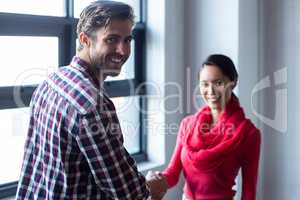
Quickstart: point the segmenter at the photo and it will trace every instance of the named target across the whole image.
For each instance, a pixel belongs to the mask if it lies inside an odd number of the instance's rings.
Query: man
[[[105,200],[116,199],[146,199],[149,195],[149,190],[159,192],[159,186],[154,179],[146,184],[145,178],[138,172],[134,161],[123,146],[123,138],[113,104],[102,89],[103,80],[108,76],[116,76],[120,73],[121,67],[130,55],[130,45],[132,37],[132,30],[134,23],[132,8],[125,4],[119,2],[105,1],[96,1],[82,11],[77,27],[77,32],[79,43],[77,54],[68,66],[62,67],[56,72],[50,75],[34,92],[31,102],[31,110],[30,125],[26,142],[23,164],[17,192],[17,199],[101,199]]]

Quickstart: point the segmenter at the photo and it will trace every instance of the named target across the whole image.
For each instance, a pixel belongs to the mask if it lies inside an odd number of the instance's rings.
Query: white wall
[[[170,115],[158,109],[152,120],[167,124],[178,123],[184,115],[195,112],[197,107],[193,102],[193,91],[196,86],[198,68],[207,55],[214,53],[221,53],[231,56],[238,67],[240,77],[238,91],[241,102],[246,111],[247,115],[262,131],[262,147],[257,200],[300,200],[300,176],[297,176],[300,163],[300,150],[299,145],[300,137],[297,126],[300,120],[300,105],[298,101],[300,97],[299,85],[300,63],[300,42],[299,38],[300,0],[255,0],[251,1],[245,0],[156,0],[148,0],[148,16],[149,28],[147,36],[148,42],[147,65],[149,70],[147,79],[156,82],[161,86],[160,91],[164,97],[177,93],[175,88],[164,87],[165,82],[176,81],[183,89],[183,93],[179,95],[183,98],[184,109]],[[163,135],[167,132],[156,129],[151,135],[157,135],[151,139],[155,145],[150,147],[153,151],[151,159],[160,163],[155,169],[163,169],[168,161],[173,150],[175,139],[173,134]],[[174,99],[170,99],[161,103],[161,99],[151,98],[150,105],[154,110],[161,105],[165,107],[171,107],[179,103]],[[181,199],[182,181],[165,199]],[[280,79],[284,82],[284,78],[287,78],[287,82],[276,85]],[[285,92],[287,90],[287,101],[285,106]],[[157,156],[161,151],[166,152],[161,156]],[[276,74],[281,69],[287,69],[287,75],[284,70]],[[287,120],[283,115],[287,111]],[[285,119],[288,124],[285,128]],[[240,198],[239,193],[236,199]],[[265,85],[270,83],[270,87]],[[262,90],[258,90],[260,85]]]
[[[299,81],[298,77],[300,61],[299,54],[300,47],[299,38],[300,29],[298,24],[300,16],[299,12],[300,0],[290,0],[284,1],[280,0],[248,1],[244,0],[236,1],[225,1],[187,0],[185,6],[185,21],[186,27],[185,38],[188,39],[185,46],[186,51],[185,58],[186,65],[192,67],[192,74],[196,74],[198,67],[206,56],[210,53],[223,53],[231,56],[238,66],[240,75],[238,91],[241,102],[247,114],[262,131],[263,139],[257,199],[265,200],[300,199],[299,187],[300,183],[300,176],[296,176],[300,165],[300,151],[298,143],[300,139],[297,129],[297,124],[300,119],[300,107],[298,101],[300,94],[298,89]],[[277,82],[274,72],[287,66],[287,83],[273,86]],[[257,88],[257,84],[266,77],[270,78],[271,86],[256,92],[252,90]],[[277,73],[277,79],[286,78],[284,70]],[[286,109],[283,108],[286,88],[288,96]],[[285,130],[285,111],[287,111],[287,130]],[[283,106],[279,105],[281,99]],[[195,76],[191,81],[195,82]],[[279,113],[278,118],[275,116]]]
[[[191,84],[191,90],[189,95],[193,96],[192,94],[196,87],[198,78],[197,73],[203,61],[209,54],[216,53],[226,54],[232,58],[236,64],[238,61],[238,30],[239,26],[238,9],[239,4],[238,0],[228,0],[224,1],[216,0],[185,0],[185,32],[184,36],[185,40],[185,65],[187,69],[191,69],[191,73],[187,72],[191,77],[186,80],[186,84]],[[188,114],[195,112],[198,107],[196,106],[192,98],[187,100],[188,105],[187,110]]]
[[[300,193],[299,189],[300,183],[299,169],[300,163],[300,150],[299,145],[300,137],[298,129],[298,125],[300,120],[300,106],[298,102],[300,96],[299,85],[300,63],[299,56],[300,50],[299,35],[300,31],[299,24],[300,16],[299,12],[300,4],[300,0],[288,0],[284,1],[278,0],[265,0],[262,6],[263,14],[263,33],[264,55],[263,63],[264,75],[272,77],[274,72],[285,67],[287,68],[287,83],[283,84],[276,84],[276,79],[271,79],[272,88],[266,90],[264,94],[264,107],[263,112],[268,116],[272,116],[276,115],[276,111],[281,108],[277,106],[278,102],[278,98],[274,98],[275,92],[282,91],[287,88],[287,106],[283,105],[287,110],[287,119],[283,116],[284,112],[280,113],[281,117],[280,121],[287,121],[287,130],[280,131],[273,129],[275,127],[264,125],[264,145],[263,152],[264,156],[263,183],[263,199],[281,200],[283,199],[296,200],[300,199]]]
[[[138,166],[145,174],[147,170],[163,170],[167,165],[173,152],[175,145],[177,133],[177,127],[181,120],[184,114],[179,104],[184,95],[180,92],[183,88],[179,87],[184,85],[184,55],[182,47],[183,45],[183,0],[149,0],[147,3],[147,31],[146,35],[147,41],[147,63],[147,73],[148,93],[148,110],[147,114],[148,118],[148,150],[149,162]],[[166,200],[175,200],[182,196],[183,183],[182,179],[176,186],[170,190],[164,198]]]
[[[261,62],[262,53],[263,53],[261,41],[261,30],[260,13],[261,15],[259,0],[254,0],[250,1],[246,0],[239,0],[239,31],[238,35],[239,39],[238,64],[239,81],[238,84],[240,101],[246,113],[247,117],[251,119],[256,125],[260,129],[262,129],[262,125],[254,114],[252,108],[252,104],[254,105],[254,109],[259,112],[262,108],[262,103],[263,97],[259,95],[252,94],[252,91],[255,86],[260,78],[262,73]],[[260,162],[258,182],[257,191],[257,199],[262,199],[262,189],[263,177],[264,176],[260,175],[263,168],[263,162]],[[239,177],[239,188],[241,188],[241,177]],[[240,199],[240,189],[236,199]],[[261,154],[261,160],[263,160],[263,154]]]

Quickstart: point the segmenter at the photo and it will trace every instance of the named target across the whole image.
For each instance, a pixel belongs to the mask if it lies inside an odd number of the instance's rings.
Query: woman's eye
[[[200,85],[200,87],[204,88],[208,87],[208,83],[204,82],[201,82]]]
[[[216,83],[216,86],[223,86],[224,82],[222,80],[218,80]]]

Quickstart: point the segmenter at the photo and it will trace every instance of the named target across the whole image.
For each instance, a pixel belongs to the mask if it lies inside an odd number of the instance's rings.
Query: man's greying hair
[[[110,24],[111,21],[115,19],[120,20],[130,20],[133,24],[134,22],[134,16],[132,7],[126,4],[121,2],[111,1],[96,1],[94,2],[93,2],[82,11],[77,25],[77,36],[79,39],[79,35],[82,31],[83,32],[88,36],[94,39],[94,33],[100,28],[105,27]],[[82,51],[83,47],[80,43],[77,51]]]

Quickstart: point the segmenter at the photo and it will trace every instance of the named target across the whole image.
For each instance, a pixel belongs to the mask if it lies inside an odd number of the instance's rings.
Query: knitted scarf
[[[232,96],[223,112],[220,114],[218,122],[212,127],[210,127],[212,122],[211,110],[207,105],[194,115],[192,120],[187,125],[187,130],[184,141],[187,151],[187,157],[193,165],[202,171],[212,171],[218,168],[224,161],[226,157],[234,152],[243,141],[250,130],[254,128],[251,122],[246,118],[242,108],[240,106],[238,98],[234,95]]]

